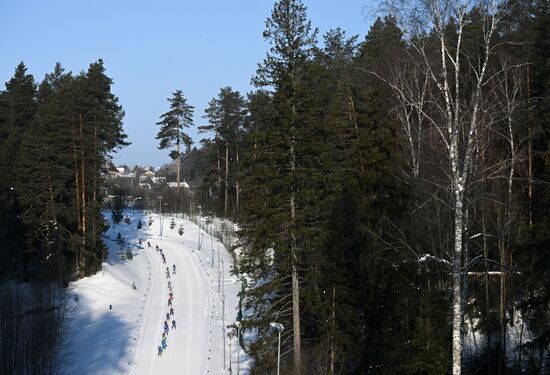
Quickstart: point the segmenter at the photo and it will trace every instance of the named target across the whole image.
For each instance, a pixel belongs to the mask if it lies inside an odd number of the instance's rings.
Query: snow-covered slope
[[[107,232],[105,241],[111,252],[102,272],[75,282],[70,286],[71,301],[71,313],[68,326],[63,374],[219,374],[228,373],[231,365],[234,374],[238,366],[242,375],[248,373],[245,352],[237,352],[237,338],[233,336],[229,353],[229,337],[225,341],[225,370],[224,365],[224,344],[222,327],[234,323],[237,315],[238,295],[241,286],[237,278],[231,274],[232,258],[225,248],[203,231],[202,248],[198,252],[199,228],[189,221],[175,218],[175,229],[170,229],[170,218],[164,216],[161,235],[161,217],[152,214],[153,224],[148,226],[148,217],[140,213],[128,213],[130,224],[122,222],[114,226]],[[176,329],[170,329],[166,341],[166,348],[160,357],[157,348],[161,343],[166,315],[170,311],[168,281],[172,286],[174,313],[168,321],[170,328],[172,319],[176,321]],[[126,243],[122,246],[115,240],[119,232]],[[132,251],[131,259],[125,259],[125,247]],[[225,316],[222,311],[222,297],[225,291]],[[160,248],[166,259],[166,265],[156,247]],[[143,222],[142,229],[137,229],[138,219]],[[184,230],[183,236],[178,233],[180,224]],[[166,274],[166,267],[170,268],[170,279]],[[171,272],[174,264],[177,273]],[[237,353],[241,363],[237,364]],[[217,288],[220,281],[223,287]]]

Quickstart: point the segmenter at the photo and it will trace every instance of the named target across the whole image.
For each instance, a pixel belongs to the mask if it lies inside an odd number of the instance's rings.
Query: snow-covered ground
[[[235,323],[238,309],[238,296],[241,286],[237,277],[231,274],[233,263],[231,255],[216,239],[201,231],[202,248],[198,250],[199,228],[189,221],[175,217],[175,229],[170,229],[171,217],[152,214],[153,223],[149,227],[146,213],[128,213],[130,224],[123,222],[111,227],[104,240],[111,252],[102,272],[73,283],[70,288],[71,312],[68,325],[63,374],[220,374],[229,373],[230,366],[233,373],[248,374],[248,358],[239,347],[235,336],[224,339],[223,328]],[[160,357],[157,349],[161,342],[168,310],[169,280],[172,286],[174,315],[169,318],[176,320],[177,327],[168,332],[166,349]],[[118,232],[126,242],[121,246],[116,240]],[[160,247],[167,260],[165,265],[156,246]],[[132,259],[125,258],[126,248],[131,249]],[[181,224],[184,231],[183,236],[177,232]],[[166,275],[166,267],[170,267],[170,279]],[[136,229],[139,219],[143,225],[141,229]],[[225,315],[222,301],[225,293]],[[175,263],[176,273],[171,272]],[[105,215],[110,220],[110,212]]]

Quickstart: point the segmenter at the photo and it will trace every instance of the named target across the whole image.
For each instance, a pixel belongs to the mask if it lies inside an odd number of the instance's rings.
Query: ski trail
[[[142,324],[139,330],[139,340],[134,360],[134,366],[132,366],[130,373],[134,374],[139,360],[144,349],[144,342],[143,338],[145,333],[146,322],[149,318],[150,314],[151,303],[151,299],[153,294],[154,286],[154,279],[152,276],[152,263],[151,259],[150,252],[146,247],[144,252],[147,259],[147,278],[148,278],[145,292],[146,294],[145,298],[146,302],[141,315]]]
[[[176,230],[165,225],[163,236],[159,236],[161,218],[153,214],[154,223],[136,231],[137,219],[147,220],[143,213],[131,216],[131,224],[118,224],[112,227],[106,236],[111,258],[102,272],[73,283],[70,292],[80,296],[80,302],[74,300],[70,306],[74,311],[68,331],[73,344],[67,351],[72,360],[60,372],[65,375],[79,374],[88,375],[115,375],[228,374],[230,356],[224,356],[224,345],[221,306],[222,295],[217,288],[220,264],[216,262],[217,251],[212,265],[214,243],[204,231],[204,246],[200,252],[197,248],[199,228],[188,220],[176,219],[177,224],[186,230],[181,234]],[[166,267],[171,270],[175,263],[177,272],[170,275],[174,296],[173,304],[174,316],[169,318],[177,321],[177,328],[169,331],[166,350],[160,358],[156,347],[161,344],[165,314],[169,312]],[[226,314],[224,323],[228,325],[236,320],[239,287],[226,284]],[[121,232],[127,246],[133,248],[134,258],[123,261],[119,259],[122,246],[111,239],[116,237]],[[220,246],[220,254],[226,265],[222,281],[230,280],[230,269],[233,259],[224,247]],[[155,250],[156,245],[163,249],[168,264],[163,264],[160,253]],[[237,351],[234,338],[232,350],[234,360]],[[241,350],[241,373],[247,373],[243,365]],[[137,244],[139,237],[144,238],[142,247]],[[138,288],[131,288],[134,281]],[[146,246],[149,240],[151,247]]]
[[[148,309],[138,353],[142,356],[136,362],[136,375],[180,373],[185,374],[199,374],[204,364],[206,353],[205,340],[208,336],[208,317],[209,281],[202,269],[202,265],[190,250],[185,248],[181,242],[174,239],[163,237],[153,237],[149,239],[153,247],[148,251],[152,259],[151,269],[152,279],[152,289]],[[168,303],[168,290],[165,272],[166,266],[171,270],[174,263],[176,267],[176,274],[171,274],[170,279],[174,296],[173,304],[174,318],[178,327],[174,330],[170,329],[167,340],[167,347],[161,358],[157,354],[157,347],[161,340],[165,315],[169,310]],[[167,264],[163,264],[159,253],[154,250],[157,244],[165,253]]]
[[[147,310],[144,315],[143,329],[143,333],[140,340],[138,352],[139,358],[136,359],[136,368],[135,375],[141,375],[154,374],[153,370],[154,366],[154,361],[157,355],[157,347],[160,342],[162,331],[163,312],[162,305],[164,303],[167,286],[166,286],[161,273],[162,267],[162,262],[160,256],[155,249],[156,240],[150,239],[152,247],[145,250],[151,260],[151,285],[149,302]]]

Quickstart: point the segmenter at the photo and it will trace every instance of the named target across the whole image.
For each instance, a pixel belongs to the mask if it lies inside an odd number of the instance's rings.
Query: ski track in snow
[[[217,240],[211,241],[205,234],[202,252],[197,249],[198,227],[189,221],[176,218],[176,228],[169,229],[170,218],[164,218],[163,236],[159,236],[160,222],[158,215],[153,215],[154,223],[147,227],[147,217],[143,214],[130,214],[131,224],[120,223],[110,229],[107,235],[113,240],[120,231],[135,252],[133,260],[123,262],[118,259],[118,246],[115,241],[105,240],[110,249],[109,259],[104,271],[73,283],[69,293],[78,294],[80,302],[71,301],[71,315],[68,322],[67,359],[62,374],[128,374],[137,375],[160,374],[224,374],[229,372],[223,365],[224,350],[221,317],[221,303],[217,288],[218,269],[211,267],[211,249],[217,247]],[[238,293],[240,286],[235,277],[230,275],[231,255],[221,246],[220,256],[226,266],[222,278],[225,285],[226,301],[225,326],[235,321],[237,311]],[[169,311],[168,300],[169,294],[166,267],[170,270],[170,280],[172,284],[174,316],[169,319],[176,319],[176,330],[170,329],[167,339],[167,347],[162,356],[158,356],[158,347],[161,343],[164,322]],[[226,352],[226,356],[232,356],[233,372],[236,365],[236,353],[239,349],[234,338],[232,353]],[[241,349],[241,374],[247,374],[245,355]],[[163,264],[161,255],[155,248],[157,244],[163,251],[167,262]],[[176,231],[181,222],[184,228],[184,235],[180,237]],[[140,231],[135,229],[138,219],[142,219],[143,227]],[[143,248],[137,249],[138,236],[143,242]],[[176,274],[172,274],[172,264],[176,264]],[[138,290],[132,290],[132,281],[136,284]],[[113,310],[108,309],[109,304],[113,304]]]

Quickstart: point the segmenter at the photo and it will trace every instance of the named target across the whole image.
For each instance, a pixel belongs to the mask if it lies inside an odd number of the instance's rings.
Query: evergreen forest
[[[307,8],[300,0],[275,1],[263,31],[267,52],[251,79],[253,90],[244,94],[229,86],[221,87],[206,106],[195,147],[190,135],[196,103],[189,103],[183,91],[175,88],[156,126],[158,144],[176,164],[177,196],[167,209],[195,214],[199,204],[204,214],[231,220],[239,227],[232,250],[239,253],[234,273],[243,281],[239,314],[242,335],[239,344],[252,359],[251,375],[276,374],[280,333],[280,374],[474,374],[550,374],[550,2],[546,0],[495,0],[472,2],[457,0],[389,0],[379,5],[380,10],[363,40],[339,27],[321,35],[309,18]],[[105,177],[115,153],[130,144],[122,127],[124,114],[101,59],[79,74],[65,72],[60,63],[38,83],[22,62],[0,93],[0,280],[53,286],[65,288],[70,282],[98,272],[107,256],[102,237],[107,225],[103,218]],[[52,348],[40,358],[51,358],[21,373],[56,373]],[[10,337],[10,310],[0,307],[0,338]],[[8,373],[18,360],[6,354],[0,365],[0,373]],[[10,352],[15,343],[0,339],[0,352]],[[54,347],[61,336],[61,327],[47,338]],[[4,293],[0,301],[5,306],[14,302],[14,294]],[[182,198],[184,180],[193,192]],[[118,201],[118,220],[122,220],[123,201]],[[64,316],[48,316],[57,326]]]

